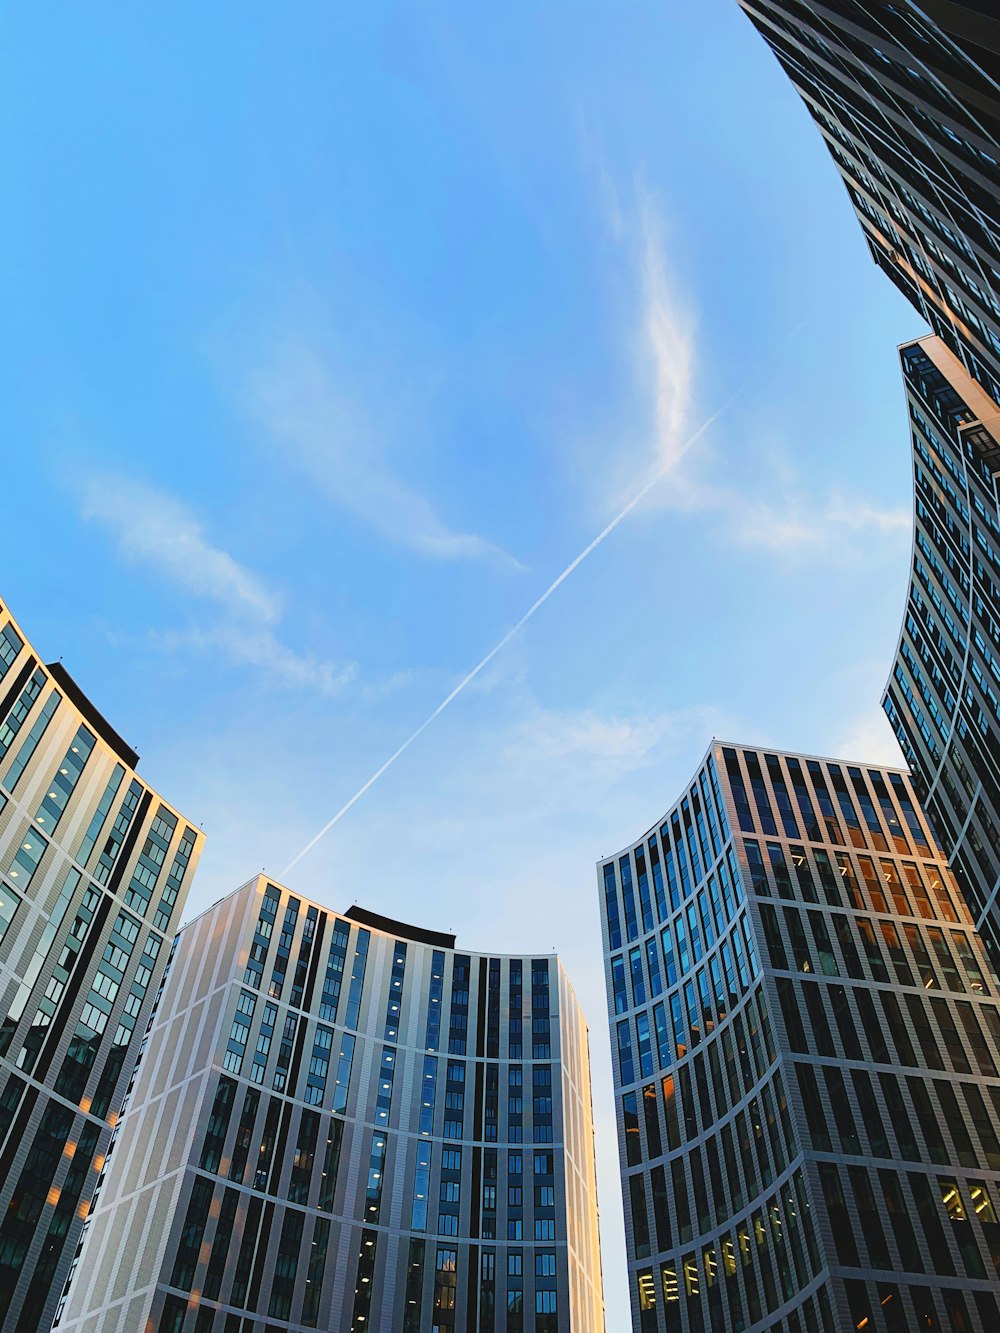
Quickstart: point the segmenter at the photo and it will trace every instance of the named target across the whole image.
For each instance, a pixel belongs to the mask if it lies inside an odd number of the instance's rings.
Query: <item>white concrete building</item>
[[[58,1324],[60,1332],[244,1333],[303,1329],[557,1333],[601,1333],[604,1328],[587,1030],[572,989],[556,956],[513,958],[461,952],[453,937],[391,921],[356,907],[339,915],[258,876],[182,930]]]

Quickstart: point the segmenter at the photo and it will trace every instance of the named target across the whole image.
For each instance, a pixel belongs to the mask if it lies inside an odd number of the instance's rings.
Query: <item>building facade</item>
[[[340,916],[260,876],[192,922],[181,933],[57,1325],[61,1332],[262,1333],[280,1330],[518,1333],[603,1333],[603,1319],[587,1030],[577,1002],[557,957],[519,958],[459,952],[453,937],[410,927],[356,908]]]
[[[994,399],[1000,398],[1000,12],[984,0],[891,0],[739,0],[743,9],[765,38],[806,104],[843,178],[873,258]]]
[[[949,862],[979,930],[995,961],[1000,960],[1000,551],[1000,514],[996,475],[1000,465],[1000,409],[939,338],[929,336],[901,348],[914,467],[915,528],[910,585],[899,646],[883,703],[914,776],[917,794],[949,856]]]
[[[6,609],[0,606],[0,1328],[6,1333],[47,1332],[74,1252],[201,848],[202,835],[136,775],[138,757],[102,717],[60,664],[44,666]]]
[[[714,743],[682,799],[639,841],[598,864],[634,1329],[639,1333],[745,1331],[906,1333],[919,1328],[985,1333],[1000,1326],[1000,993],[985,952],[903,772]]]

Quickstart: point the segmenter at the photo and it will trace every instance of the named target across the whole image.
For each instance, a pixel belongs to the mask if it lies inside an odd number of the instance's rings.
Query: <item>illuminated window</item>
[[[637,1275],[640,1309],[645,1310],[655,1308],[656,1300],[655,1287],[652,1270],[644,1270]]]
[[[660,1269],[661,1275],[661,1283],[664,1302],[668,1304],[679,1301],[679,1292],[675,1266],[672,1262],[662,1264]]]
[[[970,1180],[968,1183],[974,1212],[984,1224],[995,1224],[997,1220],[996,1214],[984,1183]]]

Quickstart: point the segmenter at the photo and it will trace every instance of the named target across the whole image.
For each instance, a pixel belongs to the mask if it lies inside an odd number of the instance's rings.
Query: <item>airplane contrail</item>
[[[296,855],[280,874],[282,880],[326,835],[503,649],[577,568],[589,557],[638,505],[662,478],[678,464],[683,457],[704,433],[732,403],[738,393],[733,395],[698,427],[696,431],[682,444],[640,489],[626,505],[550,584],[513,626],[466,675],[389,757]]]

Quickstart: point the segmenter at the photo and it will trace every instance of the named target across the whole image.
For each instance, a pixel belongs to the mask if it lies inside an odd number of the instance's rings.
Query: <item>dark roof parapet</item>
[[[109,746],[130,769],[135,770],[139,763],[139,755],[118,733],[84,693],[60,662],[46,664],[46,669],[55,683],[101,740]]]
[[[367,925],[384,933],[445,949],[454,950],[456,946],[456,937],[452,934],[430,930],[408,924],[386,917],[362,907],[355,905],[347,910],[346,917],[361,924]]]

